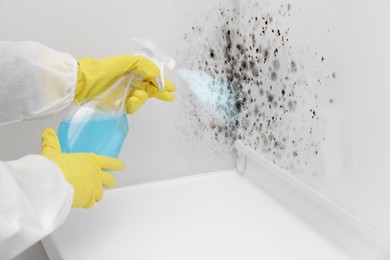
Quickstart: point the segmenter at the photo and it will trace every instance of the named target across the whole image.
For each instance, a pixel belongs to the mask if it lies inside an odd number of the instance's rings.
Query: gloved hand
[[[114,158],[88,153],[62,153],[58,138],[54,130],[49,127],[42,132],[42,147],[41,154],[55,162],[61,170],[66,180],[73,186],[74,190],[73,207],[80,207],[89,208],[93,206],[95,202],[100,201],[103,195],[103,187],[112,188],[116,182],[114,176],[108,172],[101,170],[120,170],[124,168],[124,164],[119,160]]]
[[[156,78],[161,74],[159,68],[151,61],[145,57],[140,55],[122,55],[120,56],[109,57],[99,60],[91,58],[85,58],[78,60],[79,65],[78,72],[78,80],[76,90],[75,101],[79,102],[89,97],[93,97],[101,93],[111,86],[122,76],[131,71],[139,75],[143,76],[143,82],[139,88],[130,92],[126,102],[126,112],[130,114],[135,112],[146,102],[147,98],[154,97],[164,101],[173,101],[174,97],[175,86],[166,77],[164,81],[165,85],[165,91],[158,90]]]

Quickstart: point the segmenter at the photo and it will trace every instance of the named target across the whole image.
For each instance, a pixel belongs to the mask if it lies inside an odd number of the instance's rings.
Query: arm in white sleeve
[[[78,65],[77,60],[69,54],[57,51],[39,43],[35,42],[0,42],[0,125],[2,125],[27,119],[41,117],[57,113],[73,103],[77,81]]]
[[[65,179],[61,171],[56,164],[43,156],[39,155],[29,155],[18,160],[5,162],[0,162],[0,259],[8,259],[14,257],[50,233],[63,223],[71,208],[73,197],[73,188]]]

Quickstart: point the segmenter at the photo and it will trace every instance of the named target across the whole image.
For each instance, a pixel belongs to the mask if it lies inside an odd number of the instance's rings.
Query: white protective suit
[[[50,233],[63,223],[71,208],[73,197],[73,187],[67,183],[61,171],[54,162],[40,155],[30,155],[14,161],[0,161],[0,259],[7,259],[12,258]],[[2,125],[27,119],[36,118],[56,113],[73,103],[77,78],[78,63],[76,59],[69,54],[56,51],[36,42],[0,42],[0,125]]]

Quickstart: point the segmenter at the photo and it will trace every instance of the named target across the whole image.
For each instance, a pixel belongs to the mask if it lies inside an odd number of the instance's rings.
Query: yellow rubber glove
[[[157,83],[156,79],[160,74],[159,68],[151,61],[147,58],[141,55],[123,55],[110,57],[99,60],[91,58],[85,58],[78,60],[79,65],[78,72],[78,80],[76,90],[75,101],[78,103],[86,98],[98,95],[114,84],[120,77],[131,71],[139,75],[143,76],[143,82],[139,88],[130,92],[126,101],[126,112],[130,114],[134,113],[146,102],[147,98],[154,97],[164,101],[173,101],[174,97],[175,86],[169,80],[165,78],[165,91],[160,91],[157,87]]]
[[[42,147],[41,154],[55,162],[62,171],[65,178],[74,188],[74,195],[72,207],[80,207],[89,208],[93,206],[96,202],[101,200],[103,195],[103,186],[110,188],[114,187],[116,183],[114,176],[108,172],[101,170],[120,170],[124,168],[124,164],[119,160],[114,158],[88,153],[62,153],[58,138],[54,130],[49,127],[42,132]]]

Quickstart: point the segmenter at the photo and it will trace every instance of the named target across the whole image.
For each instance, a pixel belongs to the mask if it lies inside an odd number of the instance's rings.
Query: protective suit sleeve
[[[72,103],[74,99],[77,80],[78,66],[77,60],[69,54],[57,51],[39,43],[35,42],[10,42],[2,41],[0,44],[0,126],[10,123],[32,118],[43,117],[61,111]]]
[[[73,197],[73,188],[65,179],[61,171],[54,162],[40,155],[29,155],[18,160],[5,162],[0,162],[0,259],[9,259],[14,257],[50,233],[63,223],[71,208]]]

